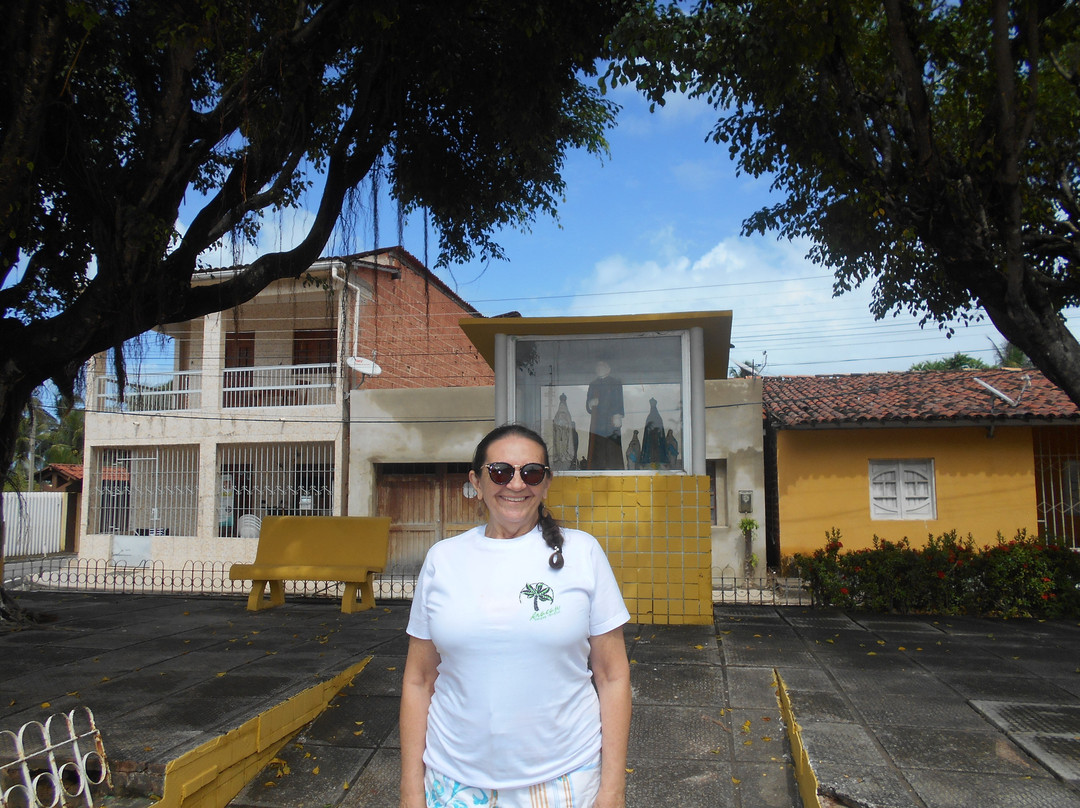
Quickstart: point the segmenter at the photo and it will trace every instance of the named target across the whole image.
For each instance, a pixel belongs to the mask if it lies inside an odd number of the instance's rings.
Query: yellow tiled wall
[[[711,552],[709,480],[707,476],[657,475],[650,476],[554,477],[547,499],[552,514],[564,525],[592,533],[604,547],[634,622],[661,624],[707,624],[712,623]]]

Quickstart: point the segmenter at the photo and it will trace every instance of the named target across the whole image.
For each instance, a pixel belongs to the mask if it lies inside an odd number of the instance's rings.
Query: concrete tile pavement
[[[823,804],[895,808],[996,808],[1000,806],[1080,807],[1080,626],[1074,622],[873,615],[797,609],[728,608],[718,608],[716,625],[730,681],[741,666],[773,665],[790,704]]]
[[[635,709],[628,766],[628,807],[800,806],[792,755],[777,699],[778,685],[786,693],[799,729],[798,738],[824,805],[937,808],[1080,805],[1080,626],[1071,623],[898,617],[824,612],[791,607],[717,607],[715,627],[627,626]],[[283,608],[246,613],[243,599],[33,592],[19,595],[26,605],[56,619],[24,631],[0,632],[0,729],[17,730],[20,725],[84,703],[93,709],[112,764],[143,772],[147,790],[168,761],[314,683],[330,678],[371,654],[373,660],[231,802],[232,808],[396,807],[399,748],[397,710],[407,639],[404,632],[408,603],[386,601],[371,612],[343,616],[331,600],[289,600]]]

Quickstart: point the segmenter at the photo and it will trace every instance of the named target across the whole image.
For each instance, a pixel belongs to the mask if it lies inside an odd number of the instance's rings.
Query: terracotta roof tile
[[[1036,370],[993,369],[989,370],[920,371],[822,376],[791,376],[763,377],[763,399],[766,415],[779,427],[800,427],[870,423],[951,422],[1018,420],[1025,421],[1080,420],[1080,409],[1056,386]],[[1011,399],[1016,405],[1010,405],[976,380],[984,382]]]
[[[50,465],[44,470],[53,469],[65,475],[69,478],[75,480],[83,480],[83,466],[80,464],[67,464],[55,463]]]

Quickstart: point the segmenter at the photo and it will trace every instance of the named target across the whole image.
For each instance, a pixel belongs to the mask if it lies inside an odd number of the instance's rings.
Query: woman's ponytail
[[[559,525],[542,502],[538,509],[539,524],[543,538],[548,546],[554,550],[549,559],[549,564],[552,569],[559,570],[564,566],[564,560],[562,552],[563,535]]]

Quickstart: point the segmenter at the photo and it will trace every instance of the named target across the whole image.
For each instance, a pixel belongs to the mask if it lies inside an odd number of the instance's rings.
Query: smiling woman
[[[452,795],[467,793],[480,803],[512,806],[532,806],[535,795],[544,795],[543,804],[620,808],[625,804],[625,763],[630,717],[629,667],[621,630],[629,615],[606,557],[596,539],[585,532],[559,527],[542,503],[552,481],[547,447],[539,434],[515,424],[494,429],[477,446],[469,477],[488,513],[488,523],[432,546],[418,579],[408,629],[410,641],[401,702],[402,808],[449,806]]]

